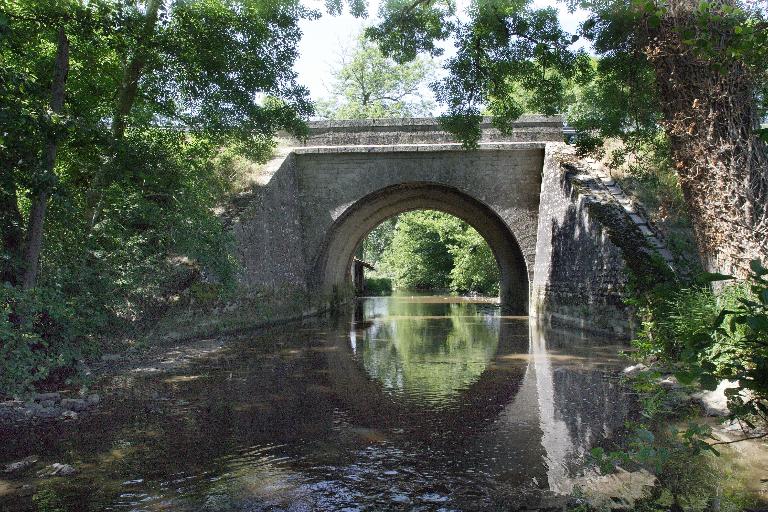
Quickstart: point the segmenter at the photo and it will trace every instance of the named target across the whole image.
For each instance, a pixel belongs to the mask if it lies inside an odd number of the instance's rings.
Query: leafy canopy
[[[429,116],[434,108],[434,103],[422,97],[421,91],[432,78],[434,66],[430,60],[420,56],[408,63],[399,64],[384,56],[378,47],[361,37],[349,54],[342,56],[340,68],[335,71],[331,98],[318,103],[318,112],[325,117],[339,119],[351,119]]]
[[[175,301],[191,299],[182,293],[193,282],[225,294],[237,271],[230,240],[214,210],[238,185],[237,160],[263,160],[271,154],[272,136],[282,128],[299,134],[304,128],[301,119],[313,113],[306,88],[298,84],[293,67],[301,34],[298,22],[318,16],[296,0],[8,0],[0,4],[0,234],[0,277],[4,283],[0,296],[0,394],[21,392],[33,385],[45,386],[50,378],[69,378],[78,359],[97,350],[103,339],[135,335]],[[35,290],[24,292],[13,286],[24,267],[21,254],[31,223],[30,207],[43,190],[46,209],[39,276]],[[65,34],[69,49],[62,113],[51,113],[51,87],[60,34]],[[52,140],[56,143],[56,160],[52,169],[44,163]]]
[[[392,277],[395,287],[409,289],[446,290],[461,293],[475,292],[491,295],[498,293],[499,273],[497,263],[489,246],[479,233],[464,221],[452,215],[443,212],[430,210],[419,210],[398,215],[389,243],[380,258],[379,270]]]

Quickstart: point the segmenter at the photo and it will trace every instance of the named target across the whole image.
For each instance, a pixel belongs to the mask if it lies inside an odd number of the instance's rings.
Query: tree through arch
[[[454,188],[434,183],[408,183],[388,187],[363,197],[348,207],[329,229],[315,265],[312,278],[314,287],[324,294],[340,294],[351,288],[350,269],[356,248],[372,229],[388,218],[408,211],[425,209],[442,211],[460,218],[477,230],[490,246],[500,271],[500,301],[504,312],[510,314],[526,314],[528,310],[528,274],[525,261],[516,239],[504,222],[489,206]]]

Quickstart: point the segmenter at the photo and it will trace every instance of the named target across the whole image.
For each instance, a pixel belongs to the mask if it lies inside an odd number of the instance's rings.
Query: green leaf
[[[686,371],[679,371],[674,373],[675,377],[681,384],[686,385],[691,385],[695,380],[698,375],[696,372]]]
[[[718,387],[719,381],[714,375],[707,373],[701,375],[700,379],[700,383],[702,387],[706,390],[710,391],[714,391]]]

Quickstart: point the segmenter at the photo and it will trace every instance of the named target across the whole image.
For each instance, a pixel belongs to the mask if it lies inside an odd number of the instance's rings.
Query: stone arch
[[[459,217],[477,230],[485,239],[493,252],[500,271],[500,301],[504,312],[511,314],[526,314],[528,310],[529,284],[526,263],[518,243],[513,234],[501,218],[486,204],[455,188],[439,184],[419,182],[393,185],[370,194],[351,204],[335,221],[330,228],[314,265],[312,281],[315,288],[325,294],[336,294],[351,287],[350,269],[356,248],[368,233],[386,219],[403,212],[422,209],[439,210]]]

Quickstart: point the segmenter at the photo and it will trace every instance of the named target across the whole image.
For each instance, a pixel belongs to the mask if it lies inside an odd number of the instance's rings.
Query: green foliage
[[[635,54],[629,55],[619,53],[603,57],[593,62],[589,72],[583,73],[572,89],[574,96],[565,113],[569,125],[576,129],[578,134],[576,141],[578,148],[583,154],[601,148],[607,138],[620,138],[632,149],[639,150],[644,145],[655,145],[659,155],[667,155],[665,149],[659,146],[661,129],[659,123],[661,119],[654,84],[655,74],[643,57]]]
[[[385,277],[367,277],[365,280],[365,286],[366,294],[371,295],[389,295],[393,292],[392,279]]]
[[[40,489],[32,497],[32,502],[34,503],[37,512],[68,512],[68,508],[63,504],[61,499],[55,490],[50,489]]]
[[[494,123],[503,131],[509,130],[512,122],[530,107],[546,115],[564,111],[565,82],[589,68],[589,59],[583,51],[569,48],[575,39],[560,28],[556,9],[550,7],[538,9],[531,7],[529,2],[474,2],[468,10],[466,21],[455,16],[455,5],[451,2],[409,2],[391,0],[382,3],[380,12],[381,24],[367,30],[366,35],[377,42],[385,53],[400,61],[412,60],[419,52],[440,54],[436,41],[452,37],[456,45],[456,55],[446,60],[447,77],[434,84],[435,96],[448,107],[444,119],[445,126],[470,147],[478,141],[477,125],[485,105],[494,116]],[[518,100],[521,91],[526,94],[528,106],[521,104]]]
[[[631,385],[637,393],[642,407],[639,421],[629,424],[630,438],[620,449],[609,451],[599,447],[592,450],[591,459],[605,472],[618,466],[638,465],[656,473],[659,484],[649,509],[660,506],[682,507],[692,510],[703,510],[721,491],[722,465],[713,461],[712,456],[720,456],[709,427],[696,421],[698,412],[690,405],[686,389],[665,389],[658,383],[662,374],[673,374],[682,386],[714,390],[722,380],[733,380],[737,386],[726,390],[730,417],[751,428],[768,426],[768,270],[758,261],[752,261],[752,273],[746,282],[734,284],[714,294],[710,286],[712,282],[730,280],[729,276],[705,274],[686,286],[678,284],[659,286],[635,301],[643,325],[633,344],[636,349],[634,357],[651,365],[649,369],[632,378]],[[743,499],[737,494],[727,499],[736,502]]]
[[[440,290],[450,290],[459,293],[479,293],[491,295],[498,293],[499,273],[497,263],[489,246],[477,231],[459,218],[442,212],[425,210],[405,213],[398,216],[391,239],[381,258],[380,271],[391,277],[396,288]]]
[[[453,241],[456,233],[460,228],[460,219],[437,211],[425,211],[406,212],[399,217],[389,250],[384,254],[383,263],[386,271],[391,274],[396,288],[440,290],[447,290],[450,286],[450,272],[453,267],[453,257],[448,247]]]
[[[18,395],[28,391],[35,385],[58,385],[75,378],[73,368],[82,357],[94,354],[96,347],[93,339],[89,334],[106,324],[106,315],[102,308],[95,307],[85,296],[69,297],[48,287],[24,292],[8,285],[0,287],[0,306],[2,313],[0,320],[0,387],[4,393]]]
[[[419,90],[431,79],[434,66],[430,60],[419,58],[403,64],[398,64],[383,55],[378,47],[361,38],[349,56],[343,56],[340,68],[335,71],[331,99],[318,102],[318,113],[325,117],[336,119],[355,119],[429,116],[434,107],[433,103],[422,98]]]
[[[68,377],[75,360],[92,353],[107,339],[133,335],[151,322],[193,282],[218,297],[232,288],[236,270],[230,239],[213,209],[241,185],[244,161],[263,161],[271,154],[273,134],[282,129],[301,134],[305,128],[301,120],[313,111],[305,88],[297,84],[293,66],[301,33],[298,22],[318,15],[297,1],[258,0],[170,2],[118,2],[111,0],[9,0],[0,7],[0,176],[0,278],[9,286],[2,297],[5,314],[0,345],[0,394],[22,392],[60,374]],[[38,263],[22,259],[25,237],[31,222],[30,207],[43,191],[48,196],[40,270],[34,291],[22,292],[16,288],[26,267]],[[70,45],[63,112],[51,113],[51,86],[61,30]],[[45,165],[52,141],[56,142],[55,165]]]
[[[643,320],[642,328],[635,342],[639,357],[654,360],[672,370],[683,384],[697,383],[705,389],[714,389],[721,380],[736,381],[737,386],[726,391],[732,417],[752,425],[755,420],[768,425],[768,315],[768,271],[756,259],[751,265],[752,273],[746,283],[732,286],[715,295],[705,284],[681,289],[659,288],[646,298],[640,313]],[[706,282],[729,280],[729,276],[710,274],[701,277]]]
[[[737,387],[727,390],[728,402],[732,417],[742,419],[749,425],[758,420],[763,425],[768,425],[768,270],[756,259],[751,264],[752,273],[749,278],[745,292],[736,295],[731,307],[721,310],[715,323],[714,331],[703,347],[703,354],[693,366],[694,371],[702,382],[712,379],[729,379],[738,383]]]
[[[381,259],[387,248],[392,242],[395,232],[396,224],[399,217],[393,217],[384,221],[371,231],[362,241],[359,250],[358,257],[376,266]]]
[[[443,120],[446,127],[470,147],[478,141],[477,125],[484,104],[493,115],[499,127],[505,129],[520,115],[533,109],[541,113],[567,113],[569,123],[578,128],[580,147],[593,150],[607,137],[645,138],[660,131],[661,103],[675,98],[658,98],[655,72],[649,63],[646,51],[663,24],[667,11],[666,2],[598,0],[569,0],[569,8],[587,10],[591,15],[573,35],[561,29],[555,8],[536,8],[530,0],[507,2],[492,1],[472,2],[465,16],[457,16],[455,2],[433,1],[388,0],[381,3],[378,24],[365,32],[367,36],[378,43],[384,53],[401,62],[410,61],[421,53],[441,55],[440,41],[453,39],[457,53],[446,61],[446,77],[434,85],[438,99],[449,107]],[[751,2],[701,2],[691,29],[678,36],[695,51],[690,55],[705,59],[726,72],[732,64],[744,65],[754,78],[756,100],[765,115],[767,74],[765,11]],[[591,44],[597,57],[594,63],[577,42]],[[578,91],[576,102],[567,101],[574,85]]]
[[[451,282],[451,290],[459,293],[474,292],[490,295],[497,295],[499,291],[499,284],[500,276],[495,258],[488,244],[476,230],[470,228],[456,234],[453,242],[449,247],[449,251],[453,257],[453,267],[450,272]]]

